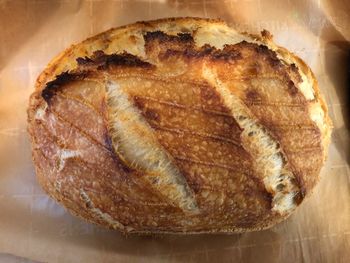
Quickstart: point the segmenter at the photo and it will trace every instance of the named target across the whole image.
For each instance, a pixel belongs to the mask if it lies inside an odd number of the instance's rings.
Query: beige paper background
[[[227,1],[194,0],[146,1],[67,1],[63,0],[9,1],[0,0],[0,262],[112,262],[309,262],[350,262],[350,231],[349,106],[349,65],[350,15],[350,4],[348,0],[328,1],[231,0]],[[84,222],[72,216],[46,196],[37,184],[31,159],[29,140],[26,131],[26,106],[36,78],[48,61],[60,51],[72,44],[104,30],[140,20],[154,19],[169,16],[193,16],[221,18],[241,29],[255,32],[265,28],[272,32],[277,43],[286,47],[304,59],[314,71],[327,101],[331,117],[334,122],[334,131],[328,160],[323,170],[320,182],[313,195],[286,221],[269,230],[237,235],[158,236],[131,236],[126,238],[116,232],[100,228]]]

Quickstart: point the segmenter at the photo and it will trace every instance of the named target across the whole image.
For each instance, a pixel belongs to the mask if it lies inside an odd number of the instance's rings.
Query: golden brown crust
[[[301,60],[282,48],[270,48],[271,35],[266,31],[260,36],[249,36],[263,43],[250,43],[246,41],[226,45],[220,48],[207,44],[199,46],[193,32],[202,25],[227,26],[223,22],[203,19],[181,18],[138,23],[105,32],[68,49],[51,62],[37,80],[36,90],[31,97],[28,112],[28,129],[33,143],[33,157],[39,182],[47,193],[74,213],[92,222],[128,233],[218,233],[240,232],[264,229],[273,225],[287,217],[294,210],[284,213],[273,210],[275,192],[267,189],[265,179],[257,168],[255,157],[244,140],[244,128],[218,90],[203,74],[203,67],[209,67],[225,86],[242,104],[243,109],[252,116],[267,137],[278,143],[284,169],[292,174],[296,189],[293,200],[297,205],[315,186],[325,155],[322,139],[325,135],[310,117],[310,104],[298,86],[302,81],[300,69],[314,78],[311,71]],[[107,82],[117,83],[128,96],[152,130],[158,142],[185,179],[192,192],[199,211],[189,213],[179,208],[167,197],[156,191],[147,178],[147,174],[116,154],[112,139],[106,89]],[[143,49],[120,52],[120,47],[115,47],[115,53],[110,50],[125,38],[139,46],[141,42]],[[330,126],[326,108],[313,78],[315,97],[324,110],[326,126]],[[291,57],[297,64],[284,62],[279,56],[283,53]]]

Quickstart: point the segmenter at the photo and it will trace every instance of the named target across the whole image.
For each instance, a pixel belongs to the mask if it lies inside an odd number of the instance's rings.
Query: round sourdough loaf
[[[331,122],[313,74],[308,66],[291,52],[274,44],[270,32],[264,31],[259,35],[240,33],[222,21],[197,18],[171,18],[142,22],[109,30],[70,47],[54,59],[39,76],[28,109],[28,128],[32,143],[32,152],[38,180],[47,193],[71,212],[91,222],[129,233],[230,233],[266,229],[288,217],[312,190],[318,181],[320,170],[325,160],[331,132]]]

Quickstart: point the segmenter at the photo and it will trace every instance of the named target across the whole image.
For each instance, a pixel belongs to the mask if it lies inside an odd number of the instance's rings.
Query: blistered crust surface
[[[260,36],[241,35],[221,21],[185,18],[140,23],[110,30],[85,41],[68,49],[51,62],[38,79],[35,92],[31,98],[28,113],[29,130],[33,146],[33,157],[39,181],[45,190],[56,200],[64,205],[73,213],[95,223],[127,232],[168,232],[181,233],[218,232],[238,232],[262,229],[273,225],[288,216],[316,184],[329,141],[330,125],[325,104],[319,94],[316,83],[309,68],[299,59],[287,51],[274,45],[269,34],[265,32]],[[117,84],[144,121],[148,124],[163,152],[185,180],[185,186],[189,187],[196,209],[189,212],[174,201],[179,195],[166,195],[149,180],[148,173],[117,153],[113,137],[107,87],[111,80]],[[238,102],[247,118],[258,126],[250,126],[253,132],[266,135],[257,137],[244,132],[249,127],[234,112],[233,104],[227,102],[214,82],[205,73],[205,68],[215,75],[222,85]],[[272,153],[255,153],[251,145],[261,145],[253,140],[261,141],[267,138],[276,148]],[[268,181],[260,166],[266,168],[280,167],[278,176]],[[272,167],[257,161],[258,156],[273,158]],[[277,201],[282,209],[273,209]],[[316,110],[320,116],[315,121]]]

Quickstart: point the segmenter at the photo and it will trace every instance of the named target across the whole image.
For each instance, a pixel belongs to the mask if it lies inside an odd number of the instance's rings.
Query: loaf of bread
[[[270,227],[288,217],[311,191],[317,183],[330,141],[331,125],[326,106],[310,68],[298,57],[273,43],[271,34],[266,30],[259,35],[240,33],[222,21],[196,18],[171,18],[134,24],[109,30],[70,47],[52,61],[38,78],[28,109],[28,128],[32,143],[32,152],[38,181],[48,194],[72,213],[91,222],[128,233],[229,233],[259,230]]]

